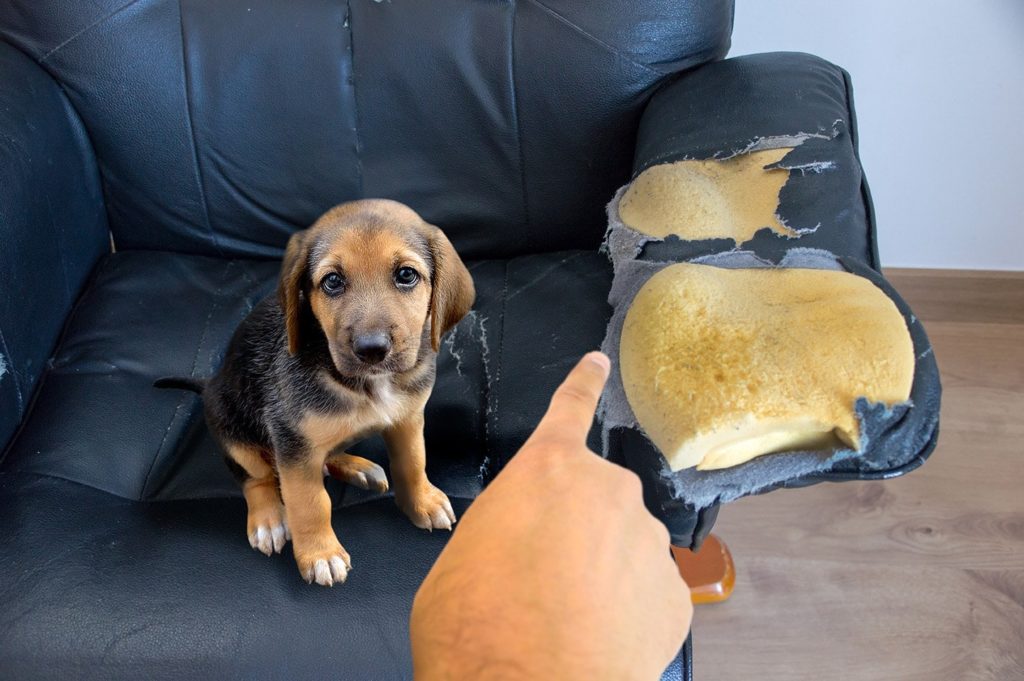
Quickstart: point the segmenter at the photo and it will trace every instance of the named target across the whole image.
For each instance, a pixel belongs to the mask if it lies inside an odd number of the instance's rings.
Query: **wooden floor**
[[[695,671],[697,681],[902,680],[1024,680],[1024,273],[891,270],[886,273],[923,321],[934,345],[944,385],[940,441],[930,460],[920,469],[898,480],[828,484],[797,490],[782,490],[732,503],[722,510],[715,530],[731,548],[738,572],[735,593],[725,604],[698,606],[693,626]]]

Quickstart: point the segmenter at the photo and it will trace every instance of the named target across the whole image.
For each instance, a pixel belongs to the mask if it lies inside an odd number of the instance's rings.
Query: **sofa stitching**
[[[518,11],[518,0],[512,0],[512,15],[510,25],[509,47],[511,88],[514,122],[516,133],[517,146],[524,217],[524,226],[530,226],[530,216],[526,176],[526,168],[520,110],[517,89],[517,75],[515,41]]]
[[[178,0],[179,28],[182,57],[182,81],[185,98],[186,120],[190,142],[194,172],[194,178],[199,196],[205,226],[210,235],[211,243],[222,258],[226,258],[227,254],[218,239],[211,220],[209,203],[205,187],[205,177],[199,159],[198,142],[196,137],[195,130],[191,92],[191,80],[189,76],[187,42],[185,33],[182,0]],[[257,285],[245,266],[241,264],[240,268],[242,276],[250,285]]]
[[[359,180],[359,187],[360,197],[365,196],[364,177],[364,172],[362,160],[363,147],[360,136],[360,115],[357,92],[357,87],[354,32],[351,2],[347,2],[345,24],[348,28],[349,40],[349,62],[351,77],[350,82],[351,86],[354,123],[354,138],[356,150],[355,158],[356,162],[356,169]]]
[[[182,59],[182,82],[185,100],[186,125],[188,129],[194,174],[195,181],[203,216],[204,224],[209,233],[211,242],[220,257],[225,257],[224,251],[217,239],[210,218],[209,206],[206,195],[203,173],[199,161],[198,146],[193,117],[188,61],[187,42],[185,34],[182,0],[178,0],[179,30]]]
[[[234,261],[228,261],[227,267],[223,270],[219,284],[216,290],[195,351],[189,376],[194,378],[198,359],[206,338],[211,320],[219,304],[219,299],[225,283]],[[179,413],[186,400],[191,396],[183,390],[181,395],[148,469],[140,493],[140,500],[146,497],[151,476],[157,462],[161,457],[171,429],[177,419]]]
[[[94,21],[78,31],[48,51],[38,59],[38,63],[42,63],[69,44],[84,34],[103,23],[109,20],[124,10],[141,1],[142,0],[131,0],[131,1]]]
[[[242,294],[242,299],[245,304],[245,309],[238,321],[232,328],[236,328],[242,321],[252,310],[259,301],[257,297],[261,283],[246,276],[246,280],[249,286]],[[242,260],[231,260],[228,266],[236,265],[245,272],[247,264]],[[213,372],[212,362],[209,371]]]
[[[206,230],[210,232],[210,241],[219,256],[226,259],[227,255],[217,239],[217,233],[210,218],[210,202],[206,194],[206,176],[203,172],[203,167],[199,160],[199,142],[196,138],[196,126],[193,114],[193,100],[191,100],[191,81],[188,77],[188,46],[185,38],[184,9],[178,0],[178,32],[181,38],[181,81],[185,95],[185,124],[188,128],[188,138],[191,143],[190,147],[195,175],[196,187],[203,210],[203,220],[206,225]],[[256,285],[246,268],[242,266],[242,277],[252,286]]]
[[[664,73],[648,65],[638,61],[626,54],[619,48],[606,42],[570,20],[550,7],[538,0],[527,0],[555,19],[587,38],[594,43],[600,46],[610,53],[639,68],[660,77],[664,75]]]

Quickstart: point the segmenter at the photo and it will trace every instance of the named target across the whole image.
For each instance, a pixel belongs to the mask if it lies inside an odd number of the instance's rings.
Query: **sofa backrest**
[[[463,255],[476,258],[597,245],[603,231],[603,208],[617,185],[627,181],[639,111],[653,89],[673,73],[723,56],[730,44],[732,0],[281,0],[9,0],[0,6],[0,37],[41,63],[64,88],[88,131],[99,162],[111,227],[118,249],[166,249],[215,255],[278,257],[290,233],[309,225],[325,208],[348,199],[376,196],[404,201],[448,232]]]

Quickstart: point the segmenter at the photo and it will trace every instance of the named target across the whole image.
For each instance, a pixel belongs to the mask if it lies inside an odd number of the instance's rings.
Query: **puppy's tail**
[[[207,380],[188,377],[172,377],[163,377],[156,380],[153,385],[157,388],[166,389],[178,389],[191,391],[201,395],[205,389]]]

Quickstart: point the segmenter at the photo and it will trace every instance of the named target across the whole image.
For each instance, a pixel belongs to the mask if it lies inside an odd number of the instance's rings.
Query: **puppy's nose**
[[[378,331],[356,336],[353,341],[353,351],[357,358],[361,361],[368,364],[376,364],[384,360],[391,348],[391,341],[386,333]]]

